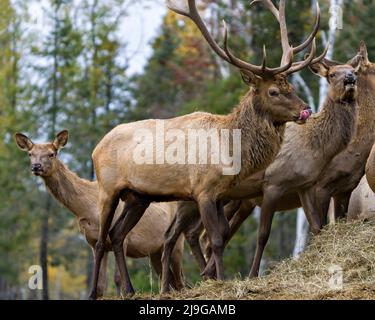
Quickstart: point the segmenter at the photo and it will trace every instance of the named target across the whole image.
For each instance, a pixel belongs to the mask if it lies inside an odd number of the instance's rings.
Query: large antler
[[[294,48],[289,44],[288,31],[287,29],[285,7],[286,9],[286,0],[280,0],[279,9],[277,9],[271,0],[255,0],[250,3],[250,7],[251,6],[256,3],[262,3],[265,7],[269,9],[275,17],[279,23],[280,27],[281,38],[283,54],[282,56],[281,63],[282,65],[288,58],[289,50],[293,50],[293,55],[297,54],[306,48],[311,44],[311,52],[307,55],[305,60],[298,62],[293,63],[291,67],[285,73],[288,75],[296,72],[301,70],[311,64],[316,63],[322,60],[325,56],[329,47],[328,43],[324,51],[320,56],[315,58],[316,50],[315,38],[318,31],[319,31],[321,16],[319,4],[317,1],[316,6],[316,19],[314,27],[312,32],[306,40],[302,43]]]
[[[232,54],[228,47],[228,30],[224,22],[224,49],[221,48],[213,38],[208,30],[197,9],[195,0],[187,0],[187,7],[186,5],[186,1],[183,1],[184,5],[182,7],[176,5],[175,1],[171,0],[165,0],[169,9],[177,13],[185,16],[191,19],[196,25],[212,49],[224,60],[240,69],[249,71],[263,78],[276,75],[277,74],[285,72],[292,67],[293,61],[293,47],[288,47],[284,53],[285,57],[280,67],[276,68],[268,68],[266,65],[266,56],[265,47],[264,50],[263,61],[261,66],[253,65],[238,58]]]
[[[301,44],[294,48],[289,43],[288,33],[286,21],[285,6],[285,0],[280,0],[279,9],[277,9],[271,0],[253,0],[250,5],[257,3],[262,3],[269,9],[276,18],[279,23],[280,27],[282,50],[283,52],[280,67],[276,68],[268,68],[266,65],[266,50],[264,46],[263,51],[263,58],[261,66],[257,66],[244,61],[232,54],[228,47],[228,30],[224,21],[224,48],[222,49],[213,38],[208,30],[197,9],[195,0],[191,0],[183,1],[183,7],[178,7],[174,0],[166,0],[168,8],[177,13],[185,16],[191,19],[196,25],[212,49],[224,60],[240,69],[249,71],[263,78],[282,73],[288,75],[301,70],[310,64],[319,62],[324,58],[328,50],[328,45],[321,56],[315,58],[316,50],[315,38],[320,26],[320,17],[321,17],[319,4],[317,2],[317,12],[316,21],[312,32],[306,40]],[[311,44],[311,49],[305,60],[293,63],[293,56],[300,52],[309,46]]]

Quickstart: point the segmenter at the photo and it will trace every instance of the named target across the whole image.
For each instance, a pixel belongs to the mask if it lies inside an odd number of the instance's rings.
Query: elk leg
[[[202,240],[205,245],[205,255],[208,259],[210,265],[205,268],[201,273],[202,276],[209,279],[213,279],[216,277],[215,270],[215,262],[213,259],[212,255],[212,251],[209,245],[206,232],[204,232],[202,238]],[[234,201],[229,201],[224,207],[224,212],[225,216],[229,222],[233,217],[234,215],[240,208],[242,201],[240,200],[235,200],[237,201],[232,200]]]
[[[119,201],[119,195],[117,194],[110,196],[101,194],[100,201],[101,207],[102,209],[101,214],[101,218],[99,236],[98,240],[95,246],[95,261],[93,279],[93,283],[89,298],[95,300],[97,297],[97,291],[99,276],[100,268],[103,256],[105,252],[105,245],[106,241],[113,218],[116,209]]]
[[[115,263],[114,280],[116,290],[116,294],[117,296],[121,296],[121,277],[120,272],[118,268],[117,263]],[[124,241],[123,247],[124,253],[125,258],[127,255],[127,245],[126,241]]]
[[[229,234],[225,242],[225,246],[226,246],[243,223],[251,214],[256,205],[250,200],[245,200],[240,202],[240,205],[237,212],[234,214],[229,222]],[[205,277],[211,278],[215,278],[215,266],[214,261],[212,255],[211,255],[205,269],[202,273]],[[230,216],[227,213],[228,206],[224,208],[225,215],[226,217]],[[235,207],[229,207],[229,210],[231,210]]]
[[[209,267],[211,271],[208,271],[207,266],[206,267],[202,274],[211,279],[215,278],[214,270],[212,270],[216,267],[214,265],[214,261],[212,257],[212,251],[209,245],[206,232],[204,232],[202,236],[202,240],[205,245],[205,256],[210,260],[210,267]],[[239,200],[235,201],[230,201],[225,204],[224,208],[224,212],[225,216],[227,219],[227,221],[230,221],[239,209],[243,201]]]
[[[179,215],[183,214],[186,215],[183,231],[185,238],[188,243],[193,255],[197,262],[201,272],[206,267],[206,261],[201,248],[199,239],[203,229],[203,227],[196,202],[189,202],[188,205],[182,206],[181,208],[184,208],[183,213],[180,209]]]
[[[203,230],[203,226],[201,221],[200,218],[199,218],[195,225],[191,227],[191,226],[184,232],[185,238],[188,243],[191,250],[199,266],[200,272],[201,270],[202,273],[206,266],[206,261],[201,248],[199,239],[201,234]]]
[[[299,196],[306,215],[306,217],[310,225],[311,229],[311,231],[315,234],[319,233],[322,227],[322,222],[321,218],[318,213],[315,209],[316,207],[314,203],[315,201],[313,189],[309,189],[307,190],[303,190],[299,192]]]
[[[158,276],[160,282],[161,284],[162,278],[162,273],[163,269],[162,264],[162,256],[163,252],[162,249],[152,254],[150,254],[150,261],[153,269]],[[173,274],[173,277],[170,278],[169,284],[175,289],[177,289],[176,280],[175,280],[172,269],[169,268],[169,271],[172,276]]]
[[[121,276],[116,262],[115,264],[114,277],[114,281],[116,290],[116,294],[118,297],[121,296]]]
[[[218,216],[223,214],[222,210],[217,211],[217,206],[215,202],[205,196],[201,196],[198,200],[199,209],[204,227],[205,227],[210,243],[215,261],[217,278],[219,280],[224,280],[223,252],[224,248],[224,240],[222,234],[220,230],[225,229],[225,224],[229,225],[225,217]]]
[[[225,243],[229,236],[229,224],[227,219],[225,216],[224,211],[224,207],[222,201],[218,201],[217,203],[217,207],[218,217],[220,225],[220,231],[223,238],[224,242]]]
[[[231,220],[238,210],[240,210],[241,206],[244,201],[238,200],[236,201],[231,201],[226,205],[224,207],[224,212],[225,216],[229,222]]]
[[[252,200],[243,200],[245,201],[241,201],[241,205],[238,210],[230,221],[230,228],[228,242],[234,235],[238,230],[246,219],[251,215],[253,211],[256,206],[255,203],[254,204]]]
[[[175,288],[177,290],[181,290],[185,287],[184,282],[182,270],[182,259],[183,253],[184,237],[180,236],[174,249],[171,256],[171,268],[174,276]]]
[[[170,285],[172,281],[172,273],[170,269],[171,260],[171,256],[176,243],[183,230],[183,215],[180,215],[178,211],[165,234],[165,238],[163,252],[161,262],[162,260],[162,271],[161,292],[164,293],[169,292],[170,288]]]
[[[331,199],[332,193],[329,189],[324,187],[318,186],[315,190],[315,207],[319,215],[321,222],[322,226],[327,224],[328,213]]]
[[[113,227],[110,231],[110,237],[115,255],[117,264],[120,272],[121,277],[121,281],[124,286],[122,289],[124,290],[124,295],[133,295],[135,291],[131,283],[131,282],[126,263],[126,258],[124,254],[124,248],[123,246],[124,240],[127,235],[137,223],[143,215],[145,211],[148,207],[150,203],[150,201],[135,195],[133,197],[129,197],[126,201],[125,206],[121,215]]]
[[[152,254],[150,254],[150,261],[153,269],[158,276],[160,282],[161,284],[162,276],[162,269],[163,271],[162,264],[162,254],[163,254],[162,250],[158,250],[158,251]],[[177,289],[176,281],[174,277],[172,277],[170,281],[170,285],[175,289]],[[170,274],[173,274],[173,271],[171,269],[169,270]]]
[[[224,213],[224,208],[221,202],[217,202],[217,208],[220,226],[220,231],[223,238],[224,246],[225,248],[225,244],[228,240],[230,231],[228,221]],[[215,261],[213,256],[211,253],[210,257],[209,264],[207,264],[204,270],[201,274],[205,279],[214,279],[216,278],[216,274]]]
[[[161,292],[164,293],[169,291],[172,274],[170,271],[171,259],[176,243],[183,232],[187,232],[189,235],[189,230],[193,229],[197,221],[199,221],[199,212],[196,210],[191,210],[191,203],[187,203],[179,206],[174,218],[165,234],[165,239],[162,260],[163,269],[162,273],[162,277]],[[196,252],[196,247],[192,246],[193,253]]]
[[[108,285],[107,275],[108,255],[108,251],[106,251],[103,255],[103,257],[100,269],[98,283],[97,293],[97,297],[103,297]]]
[[[351,193],[350,191],[349,193],[345,193],[334,196],[334,206],[335,220],[345,218],[346,215],[348,211],[349,204]]]
[[[249,276],[250,277],[257,277],[259,273],[260,264],[265,247],[268,241],[271,229],[273,217],[276,210],[277,205],[277,201],[281,198],[284,192],[281,188],[274,186],[265,188],[264,193],[260,218],[260,223],[258,229],[257,242],[256,251],[254,259]]]

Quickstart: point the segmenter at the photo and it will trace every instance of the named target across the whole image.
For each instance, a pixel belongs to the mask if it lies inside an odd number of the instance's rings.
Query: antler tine
[[[288,51],[291,47],[289,43],[288,32],[286,22],[286,18],[285,9],[286,5],[285,0],[280,0],[279,9],[279,23],[280,27],[281,41],[283,53],[281,61],[281,65],[285,64],[288,58]]]
[[[319,4],[317,1],[316,8],[316,21],[312,32],[309,36],[303,43],[293,49],[289,43],[287,24],[286,21],[286,0],[280,0],[279,9],[277,9],[271,0],[255,0],[250,3],[250,6],[256,3],[261,3],[267,7],[272,13],[275,17],[279,23],[280,27],[282,49],[283,53],[281,61],[281,66],[288,65],[288,61],[290,54],[290,49],[294,55],[300,52],[306,48],[311,44],[311,50],[309,56],[305,60],[300,62],[292,63],[290,69],[283,71],[287,74],[291,74],[300,70],[312,63],[315,63],[322,60],[327,53],[328,47],[324,50],[322,55],[314,59],[316,52],[316,46],[315,39],[316,35],[319,30],[321,18],[321,14]],[[284,69],[284,66],[279,68]]]
[[[264,45],[263,50],[263,54],[262,65],[260,66],[253,65],[249,63],[243,61],[237,58],[232,54],[228,48],[228,32],[226,24],[224,20],[224,49],[230,60],[230,63],[238,67],[238,68],[247,70],[259,76],[264,78],[269,76],[273,76],[280,73],[284,72],[289,69],[292,65],[293,61],[293,51],[292,47],[289,51],[287,63],[283,66],[276,68],[266,68],[266,49]]]
[[[320,27],[321,18],[321,14],[320,7],[318,1],[316,3],[316,20],[313,31],[312,32],[309,36],[303,43],[298,46],[294,48],[294,54],[296,54],[300,52],[309,46],[309,45],[313,40],[318,32]]]
[[[259,3],[263,4],[266,8],[270,10],[275,17],[279,23],[280,27],[281,38],[281,42],[283,53],[281,61],[281,66],[288,65],[288,61],[290,54],[291,46],[289,43],[288,32],[286,23],[285,6],[285,0],[280,0],[279,9],[277,9],[271,0],[255,0],[250,3],[250,6],[255,5],[253,4]],[[295,54],[295,48],[292,53]]]
[[[174,2],[175,1],[170,0],[166,0],[166,4],[168,8],[178,14],[188,17],[190,17],[190,15],[189,8],[181,8],[176,6]]]
[[[263,55],[262,66],[262,70],[265,71],[267,67],[266,68],[267,62],[267,56],[266,47],[267,46],[263,45]]]
[[[263,4],[270,10],[277,20],[278,22],[279,20],[279,12],[277,8],[275,6],[271,0],[254,0],[250,3],[250,7],[257,3],[261,3]]]
[[[250,71],[255,74],[260,76],[264,76],[264,73],[268,70],[262,65],[261,67],[250,64],[239,59],[232,54],[228,47],[228,30],[226,22],[223,19],[224,29],[224,50],[230,61],[229,62],[234,65],[240,68],[240,69],[244,69]]]
[[[323,52],[320,56],[317,57],[312,60],[311,64],[314,64],[319,62],[323,60],[325,57],[329,49],[330,45],[330,43],[328,42]]]
[[[288,57],[285,59],[287,59],[284,65],[279,66],[281,67],[271,69],[267,69],[271,71],[272,75],[280,74],[285,72],[289,69],[290,69],[293,64],[293,60],[294,56],[293,51],[293,47],[290,47],[290,48],[285,56]]]
[[[198,10],[196,6],[195,0],[188,0],[188,8],[181,8],[176,6],[172,0],[166,0],[167,7],[178,14],[180,14],[189,18],[194,22],[210,46],[214,52],[220,56],[224,60],[231,63],[230,59],[226,54],[224,50],[220,48],[220,47],[213,38],[209,32],[204,22],[200,16]]]
[[[303,61],[293,64],[292,67],[285,72],[286,75],[290,75],[291,74],[299,71],[311,64],[313,62],[316,52],[316,43],[315,38],[314,38],[312,43],[310,53],[309,53],[307,58]]]
[[[312,65],[322,61],[325,57],[329,49],[329,43],[328,43],[325,48],[321,55],[317,57],[314,58],[310,63],[310,65]],[[302,62],[297,62],[293,63],[292,68],[296,67],[300,65],[305,61],[300,61]],[[305,59],[308,59],[306,58],[310,57],[311,53],[305,55]]]

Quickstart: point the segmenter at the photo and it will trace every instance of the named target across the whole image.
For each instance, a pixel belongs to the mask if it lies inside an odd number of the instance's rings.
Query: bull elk
[[[96,290],[100,265],[105,248],[105,241],[109,233],[126,294],[133,294],[134,290],[130,280],[122,248],[122,244],[127,234],[137,223],[150,203],[156,201],[194,200],[198,203],[199,209],[212,249],[218,279],[224,279],[224,271],[222,257],[224,246],[224,238],[228,231],[228,223],[224,216],[221,201],[229,196],[229,191],[248,176],[263,169],[271,163],[279,150],[283,137],[286,122],[294,121],[300,124],[304,123],[311,113],[310,109],[296,94],[293,88],[287,81],[287,76],[321,60],[324,54],[316,58],[315,36],[320,26],[320,11],[317,5],[317,18],[313,32],[304,43],[294,48],[289,43],[285,18],[285,0],[279,2],[282,9],[279,19],[283,52],[280,67],[274,68],[267,67],[265,50],[262,64],[257,66],[237,58],[228,48],[228,33],[225,25],[224,48],[220,47],[210,34],[198,11],[194,0],[189,0],[187,6],[179,7],[171,1],[166,1],[171,10],[188,17],[194,22],[214,52],[221,58],[240,70],[246,83],[250,89],[238,106],[228,116],[198,112],[163,121],[164,132],[180,132],[186,138],[192,130],[214,131],[220,135],[219,140],[228,137],[234,139],[236,132],[241,131],[240,166],[239,174],[225,175],[227,167],[223,161],[219,163],[197,164],[196,158],[192,162],[186,156],[175,163],[141,164],[134,160],[134,156],[138,151],[139,144],[145,144],[136,137],[142,131],[150,132],[151,161],[155,152],[157,159],[163,158],[164,152],[160,152],[160,148],[167,149],[176,141],[158,141],[156,132],[160,123],[156,120],[146,120],[117,126],[105,136],[96,147],[92,155],[99,186],[100,220],[100,234],[95,250],[95,264],[92,291],[89,298],[97,298]],[[115,224],[110,228],[115,210],[120,198],[126,202],[123,212]],[[307,59],[293,63],[293,56],[311,45],[311,49]],[[217,151],[208,146],[207,154],[212,154]],[[233,152],[238,145],[234,144],[228,148]],[[178,143],[185,145],[185,141]]]
[[[362,54],[363,44],[359,52],[348,64],[333,63],[325,59],[323,61],[310,66],[312,71],[326,78],[329,83],[329,91],[321,112],[310,117],[305,126],[297,126],[291,122],[286,128],[284,141],[280,151],[275,160],[265,171],[257,173],[249,177],[232,189],[229,194],[232,199],[238,199],[243,201],[233,202],[224,209],[226,217],[230,220],[230,230],[227,242],[250,214],[256,205],[261,205],[262,209],[256,254],[250,276],[256,276],[264,248],[268,240],[273,216],[276,210],[283,211],[300,207],[302,203],[313,232],[317,233],[320,229],[322,224],[314,198],[316,185],[320,180],[326,168],[336,156],[346,152],[346,146],[352,146],[349,152],[353,153],[357,144],[357,152],[361,152],[373,138],[371,134],[373,123],[366,124],[366,115],[372,107],[368,102],[372,100],[373,93],[369,92],[369,87],[372,82],[371,75],[367,74],[363,65],[364,61],[360,58]],[[199,221],[198,209],[194,203],[178,204],[177,215],[173,221],[174,225],[169,228],[166,237],[163,256],[163,266],[166,258],[173,248],[174,243],[184,229],[190,225],[197,225]],[[214,277],[215,273],[212,256],[203,274],[209,277]],[[201,268],[204,263],[201,252],[197,251],[194,255],[199,258],[198,262]],[[357,73],[359,78],[359,107],[356,101],[357,93],[357,87],[356,83]],[[356,121],[358,108],[361,116],[360,121]],[[336,177],[342,179],[343,175]],[[364,166],[363,162],[359,167]],[[165,269],[163,273],[169,271]]]
[[[58,156],[59,150],[65,146],[68,140],[68,132],[64,130],[57,134],[53,142],[47,143],[35,143],[25,135],[20,133],[15,134],[16,143],[21,150],[28,152],[31,164],[31,170],[33,174],[42,178],[48,190],[55,198],[60,203],[73,213],[77,220],[80,231],[85,237],[87,242],[93,250],[97,241],[99,233],[98,185],[96,181],[89,181],[79,177],[61,162]],[[130,232],[124,247],[124,251],[127,256],[133,258],[149,257],[152,267],[160,277],[162,269],[161,259],[164,240],[163,236],[175,215],[176,202],[151,204],[137,226]],[[173,275],[170,285],[176,289],[181,289],[183,285],[181,263],[183,251],[183,238],[180,236],[179,242],[172,254],[171,271]],[[107,266],[108,252],[104,256],[99,278],[98,291],[98,296],[103,296],[107,282]],[[116,210],[114,220],[115,222],[123,209],[124,203],[120,202]],[[119,293],[119,275],[115,272],[115,283]],[[107,250],[111,250],[111,244],[107,243]]]

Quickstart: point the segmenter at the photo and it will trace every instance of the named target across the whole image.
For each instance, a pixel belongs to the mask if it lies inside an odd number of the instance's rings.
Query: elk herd
[[[92,249],[95,262],[91,300],[103,296],[106,287],[108,251],[113,251],[116,259],[115,282],[119,293],[126,295],[134,294],[126,261],[127,257],[136,258],[149,257],[152,267],[161,279],[161,291],[179,290],[184,287],[182,264],[184,240],[188,243],[204,277],[224,280],[223,257],[225,246],[257,205],[261,208],[256,250],[249,277],[258,276],[261,258],[269,237],[274,213],[303,207],[312,232],[316,235],[326,223],[330,210],[335,218],[347,218],[369,217],[375,209],[375,153],[374,141],[375,127],[375,65],[370,62],[365,43],[361,42],[358,53],[346,64],[325,59],[328,47],[321,54],[317,54],[315,39],[320,27],[320,8],[316,7],[316,20],[311,33],[302,44],[292,46],[289,41],[285,10],[286,0],[281,0],[278,7],[270,0],[254,0],[251,5],[261,4],[272,13],[280,28],[282,55],[280,66],[275,68],[268,67],[265,47],[261,66],[241,60],[229,48],[228,28],[224,23],[223,46],[219,45],[211,35],[196,6],[195,0],[178,1],[166,0],[169,9],[190,19],[196,26],[215,54],[223,60],[238,69],[249,89],[236,108],[228,116],[197,112],[163,121],[164,130],[176,131],[187,136],[191,130],[219,131],[221,139],[226,135],[234,140],[234,130],[240,130],[240,170],[238,174],[230,175],[223,174],[225,164],[181,161],[154,164],[138,163],[134,160],[134,153],[141,142],[133,137],[139,132],[146,129],[154,133],[159,121],[152,119],[119,125],[103,137],[92,153],[97,181],[89,181],[80,178],[58,159],[58,151],[68,143],[68,131],[57,133],[53,143],[35,143],[24,134],[16,133],[15,138],[20,149],[29,153],[32,173],[41,177],[50,193],[76,217],[81,232]],[[312,115],[311,108],[298,96],[287,77],[306,68],[327,81],[328,91],[321,109],[318,113]],[[302,61],[294,61],[297,54],[308,49]],[[164,149],[176,142],[166,139],[162,142]],[[217,151],[208,146],[208,155]]]

